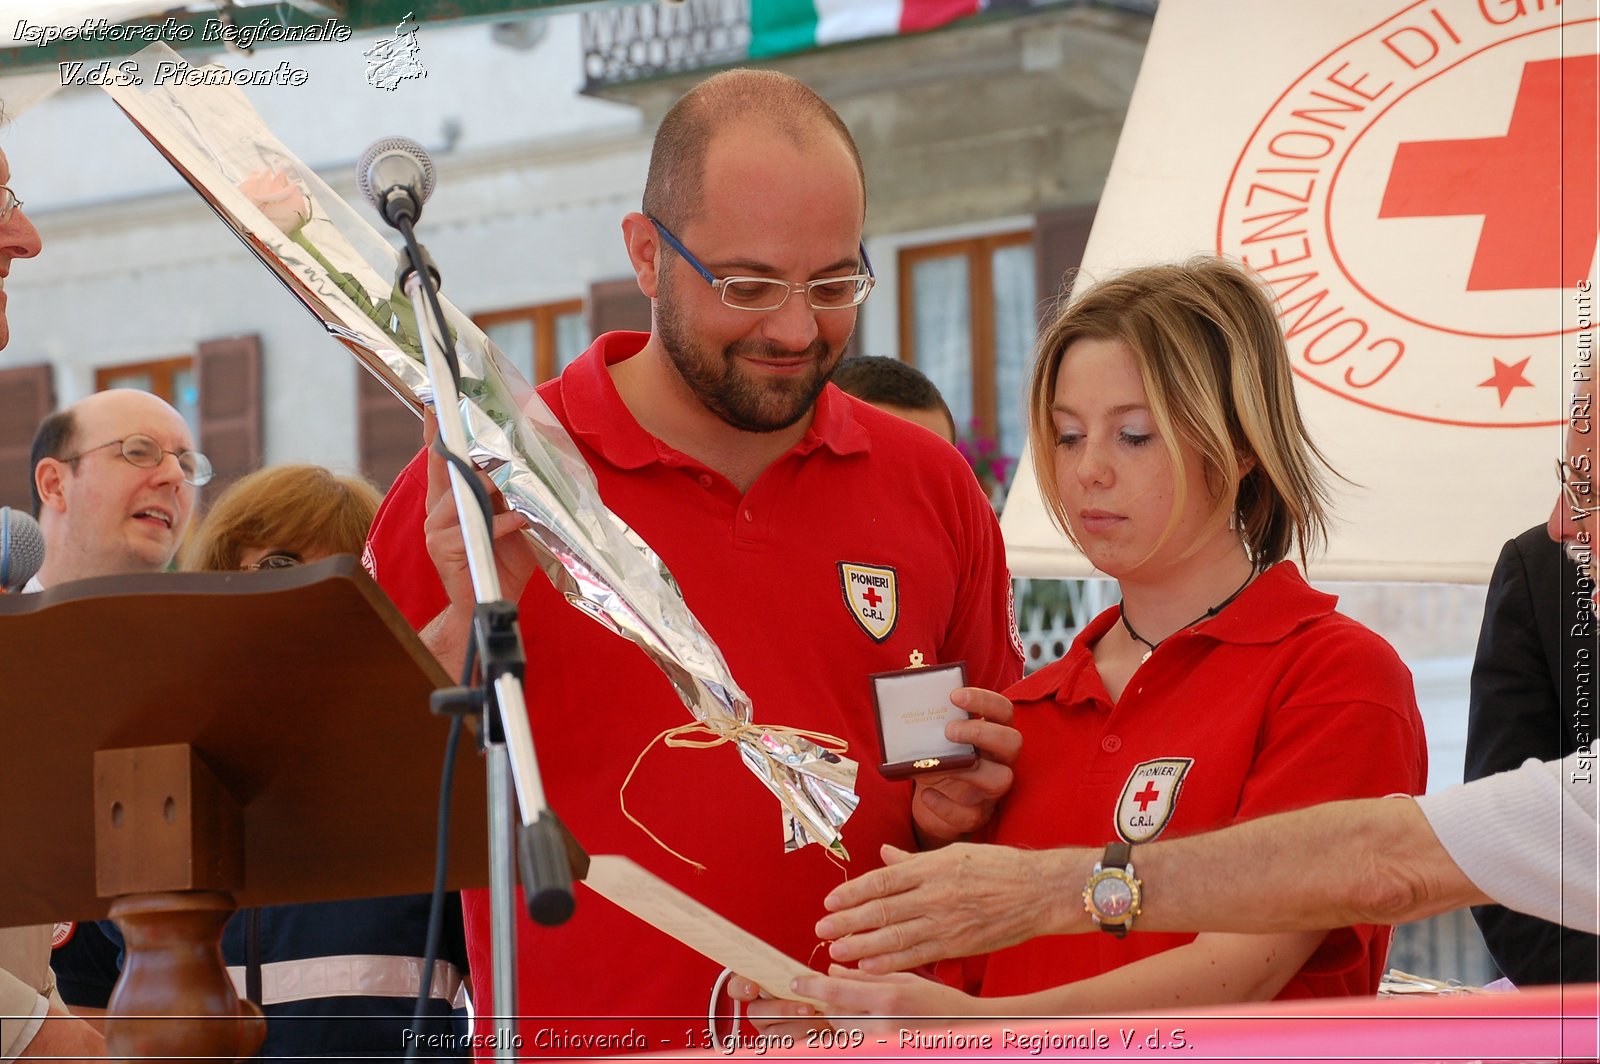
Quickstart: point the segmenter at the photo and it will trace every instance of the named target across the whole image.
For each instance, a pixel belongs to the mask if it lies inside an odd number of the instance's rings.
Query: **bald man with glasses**
[[[35,581],[39,587],[90,577],[164,570],[175,555],[195,506],[197,488],[210,481],[210,462],[196,450],[190,429],[176,410],[157,396],[129,388],[96,393],[44,420],[36,434],[33,449],[33,503],[46,543],[45,561]]]
[[[194,511],[197,489],[211,478],[211,464],[196,450],[189,428],[175,409],[149,392],[122,389],[96,393],[44,419],[36,433],[32,449],[33,507],[45,540],[45,564],[23,590],[29,593],[84,578],[162,571],[170,565]],[[11,1057],[104,1055],[104,1044],[97,1032],[67,1018],[49,966],[62,967],[61,988],[78,972],[115,970],[116,950],[93,925],[48,927],[12,928],[0,932],[0,1013],[0,1062]]]
[[[812,730],[848,741],[860,803],[843,830],[856,869],[875,866],[878,844],[938,845],[980,825],[1009,784],[1018,738],[1003,699],[975,691],[962,708],[996,717],[949,724],[948,739],[975,743],[983,757],[973,768],[898,782],[881,776],[870,675],[912,665],[963,662],[971,685],[999,689],[1021,676],[1022,656],[1009,619],[1009,580],[995,515],[959,453],[921,428],[864,404],[829,384],[874,281],[861,237],[867,196],[858,152],[837,113],[803,84],[773,71],[737,70],[710,77],[671,108],[657,132],[641,208],[620,221],[640,291],[653,302],[651,333],[608,333],[540,393],[594,471],[603,500],[658,552],[753,702],[756,722]],[[496,518],[504,596],[520,601],[532,722],[550,803],[590,852],[625,853],[798,959],[810,955],[819,900],[843,875],[818,846],[784,854],[779,807],[729,750],[659,750],[657,736],[691,719],[659,671],[638,650],[572,609],[532,565],[515,514]],[[651,1049],[702,1045],[718,967],[613,906],[588,897],[567,927],[536,931],[523,915],[518,987],[522,1013],[603,1018],[568,1024],[575,1038],[641,1033]],[[376,578],[449,668],[460,664],[473,602],[443,469],[422,454],[398,478],[376,520],[367,552]],[[484,892],[462,895],[476,994],[488,1001],[489,913]],[[706,866],[701,873],[659,848],[619,810],[618,793],[642,751],[648,751],[628,784],[628,805],[665,843]],[[537,1045],[534,1052],[643,1048],[604,1041]],[[651,1029],[635,1017],[698,1016]]]

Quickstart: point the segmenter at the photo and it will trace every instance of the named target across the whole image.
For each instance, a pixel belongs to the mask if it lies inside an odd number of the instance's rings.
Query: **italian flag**
[[[751,0],[751,58],[764,58],[852,40],[918,32],[931,29],[975,13],[986,6],[985,0]]]

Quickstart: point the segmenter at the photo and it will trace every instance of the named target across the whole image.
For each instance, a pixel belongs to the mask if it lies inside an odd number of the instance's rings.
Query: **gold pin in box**
[[[969,714],[955,706],[949,699],[955,690],[966,685],[964,661],[941,665],[922,666],[871,675],[882,761],[879,771],[891,780],[929,771],[948,771],[969,766],[977,762],[977,751],[971,744],[953,743],[944,737],[946,723],[969,718]]]

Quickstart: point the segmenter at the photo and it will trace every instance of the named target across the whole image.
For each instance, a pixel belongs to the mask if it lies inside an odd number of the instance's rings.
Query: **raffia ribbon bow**
[[[745,723],[725,716],[711,719],[698,720],[662,731],[641,750],[618,792],[619,804],[624,816],[664,850],[700,871],[706,870],[704,865],[685,856],[667,844],[627,809],[626,791],[645,756],[659,743],[675,748],[708,749],[731,743],[735,744],[749,767],[756,769],[751,759],[764,758],[774,762],[785,762],[784,767],[794,770],[796,762],[814,756],[803,748],[812,746],[822,757],[846,768],[843,774],[848,777],[843,794],[854,800],[855,763],[842,758],[849,748],[845,739],[827,733],[779,725]],[[801,816],[800,810],[772,783],[772,774],[756,773],[773,789],[792,818]],[[827,849],[848,859],[848,854],[836,836],[831,840],[825,840]],[[789,751],[780,758],[775,747]]]

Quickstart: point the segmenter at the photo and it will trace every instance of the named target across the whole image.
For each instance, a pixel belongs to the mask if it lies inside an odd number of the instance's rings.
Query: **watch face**
[[[1092,894],[1094,907],[1102,917],[1117,917],[1126,914],[1131,907],[1133,898],[1130,886],[1119,877],[1107,876],[1095,883]]]

